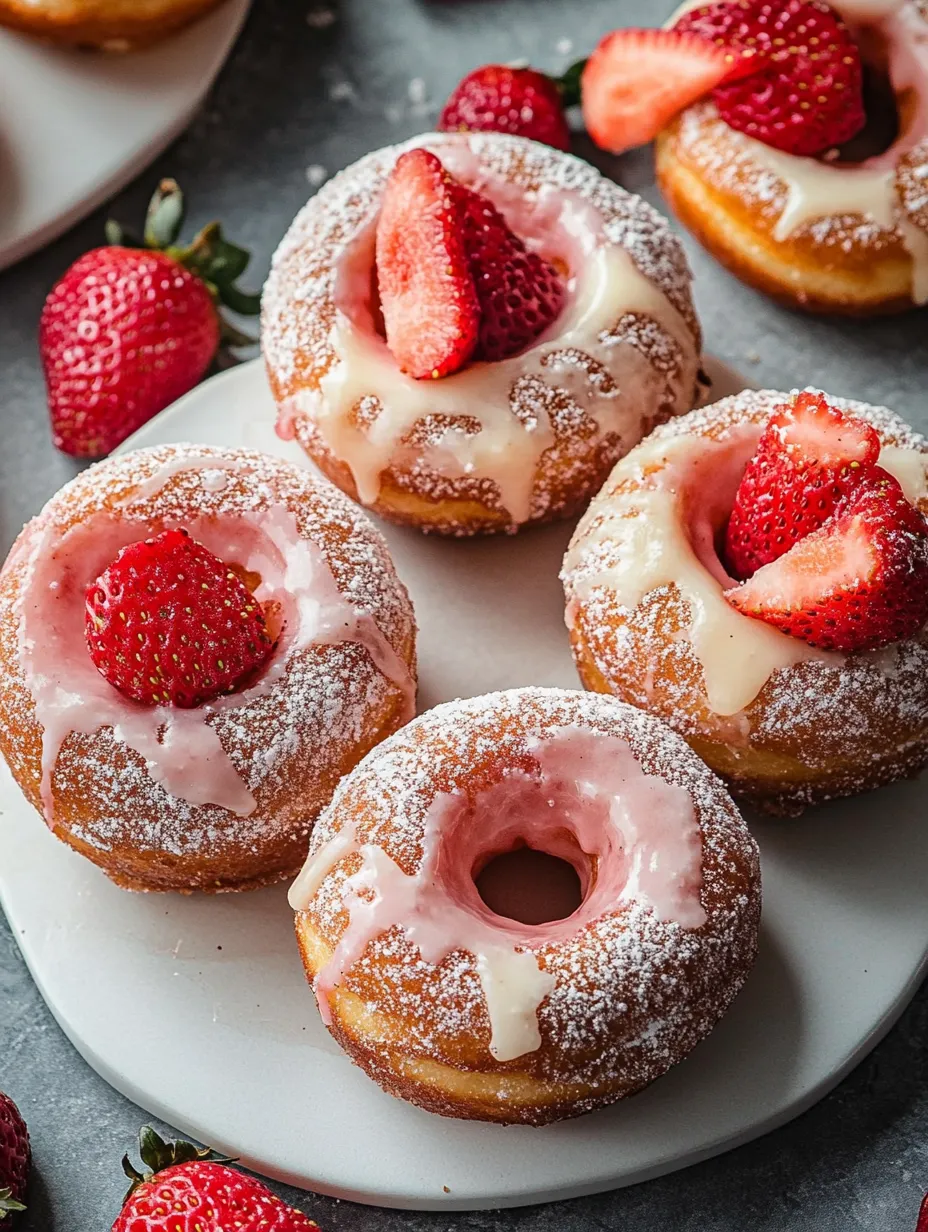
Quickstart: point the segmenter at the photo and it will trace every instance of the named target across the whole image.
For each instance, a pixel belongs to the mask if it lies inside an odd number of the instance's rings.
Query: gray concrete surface
[[[192,225],[221,216],[233,237],[253,247],[253,281],[263,277],[271,251],[310,189],[308,177],[336,171],[369,149],[428,128],[440,102],[464,71],[482,62],[525,57],[540,67],[559,68],[616,24],[657,24],[665,9],[646,0],[579,0],[569,8],[551,0],[346,0],[328,25],[315,0],[256,0],[251,18],[208,103],[185,136],[116,201],[114,213],[135,220],[159,174],[175,174],[189,192]],[[599,1197],[512,1212],[452,1215],[381,1212],[287,1190],[286,1195],[330,1231],[399,1228],[414,1232],[514,1229],[631,1232],[912,1232],[921,1194],[928,1185],[928,994],[923,989],[890,1037],[834,1093],[793,1124],[745,1148],[667,1178]],[[104,1232],[111,1227],[122,1189],[119,1161],[145,1117],[90,1070],[61,1035],[29,977],[11,935],[0,917],[0,1086],[17,1098],[32,1130],[36,1163],[29,1213],[19,1224],[20,1232]],[[768,303],[732,279],[689,243],[708,348],[762,385],[820,384],[833,392],[887,403],[927,429],[928,314],[858,324],[801,319]],[[76,468],[50,445],[35,338],[37,320],[46,290],[74,257],[100,240],[102,210],[48,249],[0,276],[0,547],[4,550],[21,525]],[[658,204],[647,153],[608,160],[578,137],[576,151]],[[170,1024],[165,1022],[165,1051],[172,1047]]]

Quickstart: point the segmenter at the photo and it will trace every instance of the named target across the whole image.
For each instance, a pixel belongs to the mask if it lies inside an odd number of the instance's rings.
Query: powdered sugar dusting
[[[378,747],[340,786],[314,833],[310,852],[316,853],[345,825],[355,826],[363,842],[377,845],[410,876],[422,862],[426,817],[438,793],[457,792],[472,798],[514,771],[538,775],[538,760],[532,750],[569,726],[625,741],[645,772],[685,789],[693,802],[702,840],[702,904],[708,920],[698,929],[663,920],[634,901],[554,940],[528,944],[555,984],[538,1009],[542,1046],[517,1064],[537,1077],[556,1082],[588,1084],[592,1091],[570,1111],[578,1112],[641,1087],[678,1060],[709,1031],[742,984],[754,957],[759,906],[759,872],[756,846],[719,781],[674,733],[653,717],[602,695],[530,688],[445,704],[427,713]],[[455,1064],[456,1042],[477,1037],[482,1055],[489,1041],[489,1022],[472,954],[458,950],[438,964],[426,963],[399,926],[376,938],[347,974],[345,984],[363,998],[367,1009],[401,1020],[409,1055]],[[345,879],[357,868],[357,857],[347,856],[324,879],[305,917],[334,947],[347,923],[341,904]],[[513,1068],[485,1057],[490,1070]]]
[[[55,771],[56,821],[93,849],[107,851],[129,842],[135,848],[182,856],[207,852],[221,861],[224,854],[306,835],[331,788],[334,768],[369,748],[367,728],[372,715],[389,712],[395,687],[374,665],[366,649],[356,642],[288,651],[283,675],[267,692],[257,689],[241,707],[217,705],[208,719],[231,763],[258,803],[250,818],[235,817],[213,805],[195,806],[169,793],[146,774],[144,762],[118,741],[110,728],[64,740]],[[0,696],[0,743],[18,781],[34,802],[37,785],[35,754],[37,719],[18,655],[17,601],[31,541],[47,531],[54,536],[103,513],[138,524],[140,539],[169,522],[260,517],[274,510],[287,509],[298,532],[320,550],[343,597],[373,620],[397,655],[413,664],[414,621],[406,592],[395,576],[384,542],[363,516],[335,490],[293,465],[250,451],[177,444],[116,457],[85,471],[53,498],[17,541],[0,578],[0,652],[7,674]]]
[[[616,544],[606,536],[584,548],[584,537],[607,516],[613,496],[649,490],[661,442],[701,436],[721,443],[741,437],[754,424],[754,433],[789,395],[770,390],[745,392],[660,426],[650,440],[619,463],[579,529],[563,572],[576,653],[592,674],[597,688],[604,688],[661,716],[684,736],[723,741],[730,749],[763,749],[772,755],[799,758],[806,767],[830,771],[827,793],[837,796],[909,770],[924,761],[928,731],[928,640],[925,636],[878,651],[846,656],[823,652],[774,671],[753,701],[738,713],[720,717],[707,704],[705,676],[690,639],[692,616],[685,598],[673,580],[646,593],[633,611],[624,606],[608,582],[609,570],[619,563]],[[928,513],[928,442],[889,409],[829,396],[830,402],[873,425],[882,439],[881,463],[896,474],[910,498]],[[814,784],[783,783],[784,805],[821,797]],[[716,588],[721,599],[723,567]]]

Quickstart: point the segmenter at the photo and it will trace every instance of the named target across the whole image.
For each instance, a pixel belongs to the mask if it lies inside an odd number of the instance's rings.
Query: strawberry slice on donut
[[[789,551],[757,571],[749,580],[725,593],[728,601],[744,614],[763,621],[815,647],[845,652],[871,650],[915,636],[928,620],[928,522],[906,499],[896,479],[875,466],[825,523],[795,544]]]
[[[581,97],[584,121],[592,141],[602,148],[617,154],[650,141],[679,113],[734,74],[753,71],[753,53],[747,48],[719,46],[704,38],[677,30],[623,29],[605,35],[585,64],[581,79]]]
[[[458,186],[434,153],[421,148],[404,152],[398,159],[387,182],[376,230],[376,264],[380,299],[387,343],[402,370],[416,378],[440,378],[460,369],[468,361],[477,344],[479,327],[479,304],[463,240],[463,213]]]
[[[401,368],[415,378],[441,378],[459,370],[470,360],[499,361],[521,351],[543,333],[561,312],[566,288],[553,266],[515,234],[491,201],[453,179],[433,152],[418,148],[401,154],[388,180],[376,234],[376,263],[386,342]]]
[[[872,472],[880,452],[880,439],[872,426],[830,404],[823,394],[807,390],[773,414],[743,475],[725,533],[724,555],[729,570],[735,578],[747,578],[791,549],[800,540],[823,525],[844,498]]]
[[[860,52],[845,24],[834,10],[817,0],[721,0],[687,11],[674,26],[674,31],[704,39],[721,50],[751,49],[756,59],[752,76],[715,84],[711,95],[721,118],[733,128],[772,147],[800,156],[814,156],[849,141],[865,124]]]

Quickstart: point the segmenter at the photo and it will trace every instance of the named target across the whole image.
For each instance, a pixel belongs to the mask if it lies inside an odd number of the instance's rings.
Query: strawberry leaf
[[[11,1189],[7,1188],[0,1188],[0,1224],[4,1223],[6,1214],[25,1211],[26,1206],[12,1197]]]

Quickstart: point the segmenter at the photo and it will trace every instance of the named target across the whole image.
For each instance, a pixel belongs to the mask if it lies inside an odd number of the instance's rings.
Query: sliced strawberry
[[[471,356],[478,340],[479,304],[464,245],[459,187],[432,152],[419,148],[401,154],[387,182],[376,232],[376,260],[380,298],[388,346],[403,371],[416,378],[441,378],[461,368]]]
[[[878,466],[843,502],[829,520],[740,586],[726,592],[727,599],[744,614],[761,620],[816,647],[848,652],[874,649],[915,636],[928,620],[928,522],[906,499],[897,481]]]
[[[234,571],[182,530],[165,530],[155,538],[125,546],[112,563],[87,589],[85,631],[89,652],[98,671],[123,694],[145,704],[189,708],[234,689],[264,663],[274,649],[263,609]]]
[[[460,191],[463,211],[464,243],[480,307],[479,339],[474,358],[496,361],[518,353],[536,339],[556,319],[563,305],[565,288],[555,269],[538,254],[529,250],[521,239],[512,232],[495,206],[483,196],[462,187]]]
[[[880,440],[873,427],[829,404],[823,394],[804,391],[789,405],[778,409],[769,421],[741,481],[726,532],[725,559],[731,574],[744,579],[789,550],[795,543],[822,525],[832,515],[840,501],[870,473],[880,453]]]
[[[680,112],[734,74],[753,71],[749,49],[721,48],[701,38],[674,30],[623,29],[605,36],[588,60],[580,80],[584,121],[594,143],[616,154],[649,141]]]
[[[849,141],[865,123],[860,53],[847,28],[833,9],[815,0],[724,0],[688,11],[676,24],[673,30],[700,36],[721,49],[752,48],[757,60],[757,73],[749,78],[717,85],[712,95],[722,119],[732,127],[771,146],[797,155],[812,156]]]

